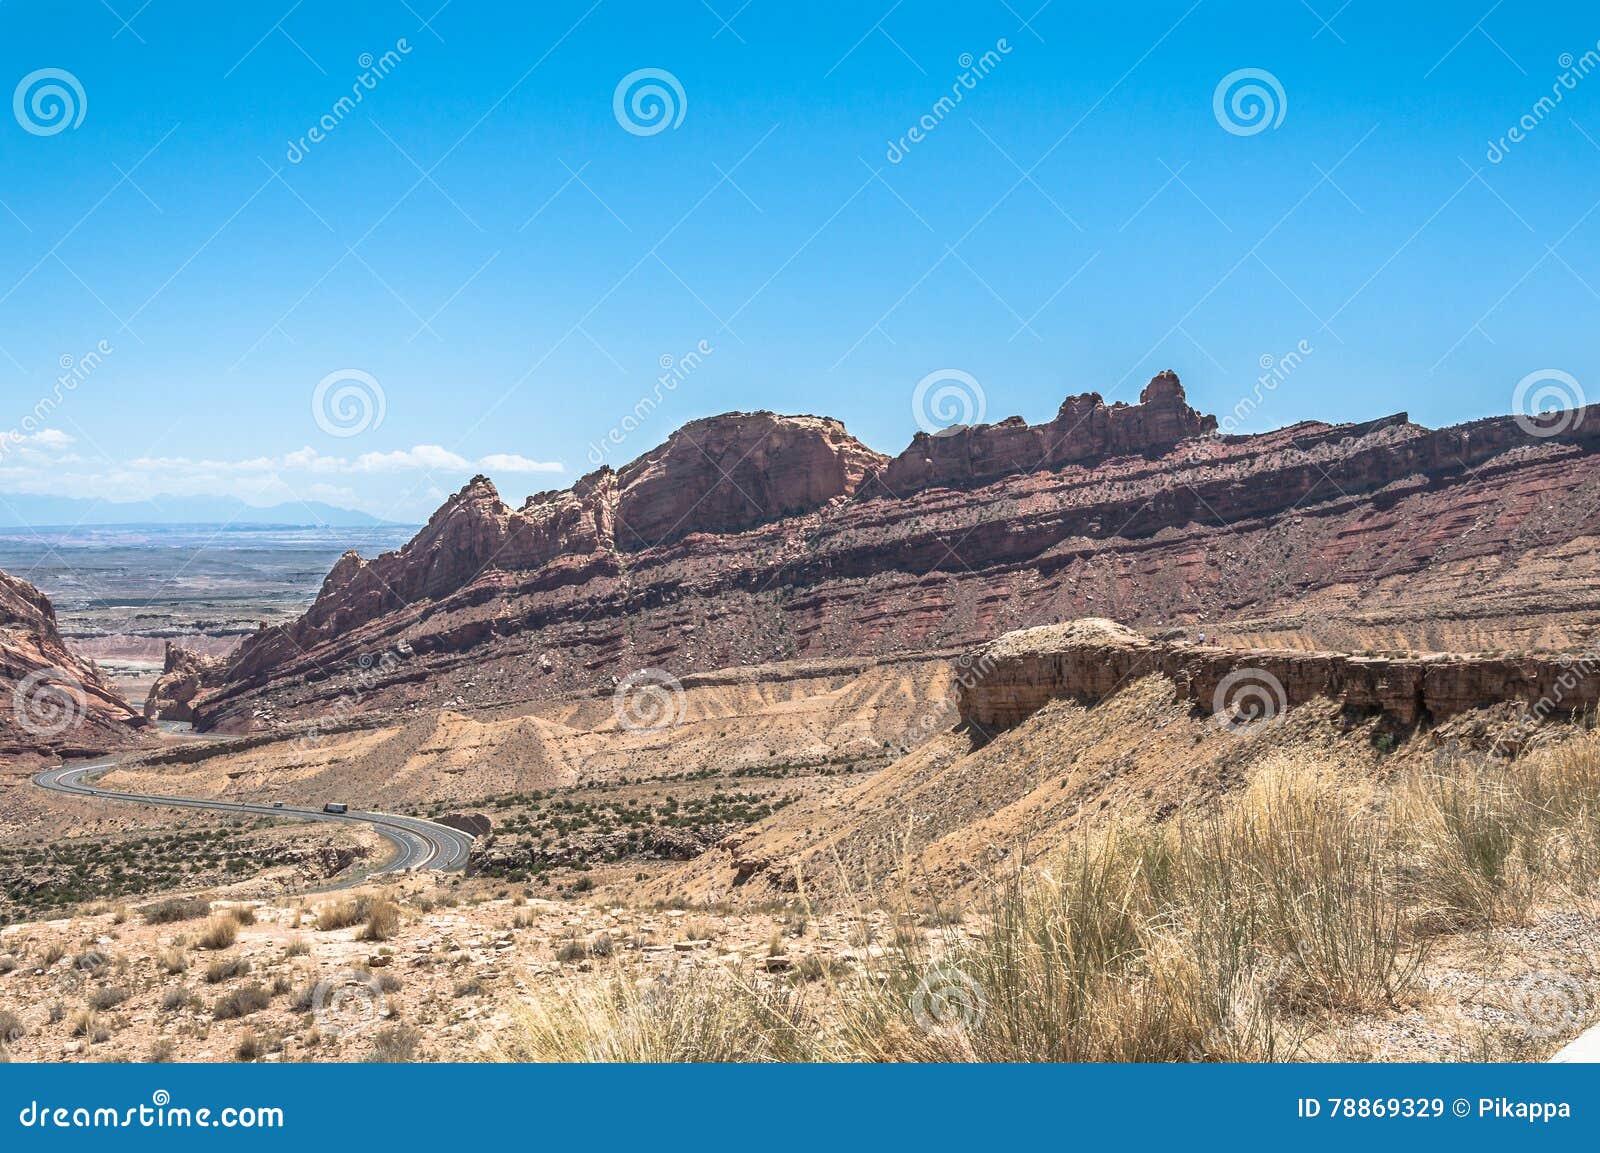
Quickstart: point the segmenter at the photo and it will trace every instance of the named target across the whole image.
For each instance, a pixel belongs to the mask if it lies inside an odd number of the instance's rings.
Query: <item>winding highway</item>
[[[367,824],[395,847],[395,855],[372,873],[396,872],[416,869],[455,871],[465,868],[473,839],[472,835],[443,824],[407,816],[375,812],[353,811],[337,814],[318,809],[247,802],[237,802],[123,792],[99,788],[91,774],[102,774],[117,765],[116,757],[91,763],[57,768],[33,776],[34,784],[52,791],[102,799],[179,808],[203,809],[298,820]]]

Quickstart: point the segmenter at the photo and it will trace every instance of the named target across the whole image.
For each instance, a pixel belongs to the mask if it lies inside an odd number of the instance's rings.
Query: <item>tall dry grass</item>
[[[1521,921],[1540,906],[1591,886],[1600,857],[1600,739],[1584,736],[1506,765],[1462,759],[1359,791],[1331,780],[1313,762],[1285,760],[1261,769],[1244,793],[1211,813],[1186,816],[1163,826],[1118,826],[1078,841],[1048,868],[1021,869],[994,888],[974,932],[909,936],[868,972],[820,982],[820,994],[805,1000],[780,980],[707,968],[666,983],[637,985],[622,965],[600,988],[520,1006],[501,1046],[507,1059],[610,1061],[1108,1061],[1273,1060],[1295,1055],[1307,1031],[1334,1010],[1375,1010],[1408,1000],[1439,931]]]

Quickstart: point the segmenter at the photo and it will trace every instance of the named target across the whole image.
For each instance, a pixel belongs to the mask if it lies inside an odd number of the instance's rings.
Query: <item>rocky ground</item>
[[[652,981],[688,968],[720,967],[750,982],[792,987],[823,1003],[852,981],[871,979],[904,951],[938,951],[982,924],[982,909],[930,905],[896,914],[845,907],[819,913],[802,905],[680,908],[624,903],[594,895],[550,901],[491,879],[435,879],[420,875],[325,896],[198,899],[191,907],[165,912],[163,902],[106,906],[67,918],[27,922],[0,931],[0,1051],[14,1060],[248,1061],[493,1060],[514,1036],[517,1006],[566,999],[611,980]],[[1285,1059],[1383,1060],[1525,1060],[1546,1057],[1600,1013],[1599,917],[1587,907],[1543,910],[1526,925],[1452,937],[1436,943],[1416,992],[1383,1011],[1310,1016],[1284,1031]]]

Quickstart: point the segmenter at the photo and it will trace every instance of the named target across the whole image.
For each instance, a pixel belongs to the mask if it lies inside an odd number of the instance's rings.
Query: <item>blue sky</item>
[[[1600,18],[1582,5],[1260,3],[814,3],[582,0],[520,5],[430,0],[206,5],[167,0],[8,0],[0,6],[0,77],[8,88],[44,68],[70,73],[82,118],[63,127],[29,108],[0,122],[0,427],[23,435],[0,459],[0,489],[135,498],[163,491],[230,492],[258,503],[309,496],[401,519],[419,518],[481,466],[512,500],[588,472],[598,443],[656,389],[663,359],[711,349],[606,460],[631,459],[688,419],[737,408],[832,414],[877,450],[898,452],[917,428],[911,394],[928,373],[959,369],[981,386],[987,418],[1050,419],[1065,394],[1092,389],[1130,403],[1153,372],[1176,368],[1197,407],[1224,413],[1253,390],[1263,358],[1312,349],[1240,426],[1251,431],[1307,418],[1358,420],[1401,409],[1432,425],[1511,411],[1518,380],[1554,368],[1599,391],[1600,76],[1586,73]],[[618,82],[640,68],[669,72],[683,95],[672,126],[624,125],[613,110]],[[1217,118],[1217,84],[1242,68],[1270,73],[1281,118],[1263,128]],[[314,418],[313,395],[323,391],[382,396],[382,417]],[[55,378],[102,343],[111,350],[64,393]],[[939,108],[967,72],[961,103]],[[919,121],[933,126],[889,156]],[[57,392],[46,419],[24,419]]]

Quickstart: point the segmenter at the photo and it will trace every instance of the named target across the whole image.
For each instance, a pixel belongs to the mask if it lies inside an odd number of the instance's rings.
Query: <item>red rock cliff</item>
[[[0,756],[31,757],[86,756],[137,744],[146,721],[102,676],[96,666],[71,654],[58,631],[52,604],[38,589],[25,582],[0,571]]]
[[[1032,427],[1017,419],[924,439],[888,462],[823,418],[741,414],[695,422],[631,465],[591,473],[570,489],[536,495],[514,510],[480,477],[450,499],[404,549],[370,560],[343,558],[304,618],[250,637],[195,706],[200,725],[235,730],[320,714],[341,698],[361,709],[509,700],[608,686],[612,678],[647,666],[680,674],[791,657],[866,655],[977,644],[1016,628],[1095,614],[1143,624],[1311,615],[1320,623],[1363,617],[1376,629],[1443,620],[1462,633],[1514,625],[1533,641],[1549,621],[1555,644],[1599,628],[1600,410],[1589,410],[1561,436],[1535,437],[1508,417],[1431,431],[1396,415],[1354,426],[1308,422],[1262,435],[1216,437],[1213,420],[1190,409],[1174,375],[1152,379],[1139,405],[1106,405],[1093,396],[1068,399],[1055,421]]]

